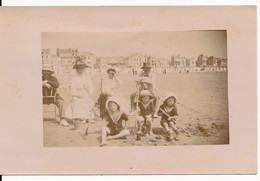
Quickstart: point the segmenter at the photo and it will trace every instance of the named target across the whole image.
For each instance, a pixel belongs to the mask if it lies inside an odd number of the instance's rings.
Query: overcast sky
[[[191,58],[197,58],[201,54],[218,57],[227,58],[227,42],[226,31],[180,31],[178,32],[136,32],[110,33],[108,32],[102,33],[97,32],[91,33],[42,33],[42,48],[50,48],[52,54],[55,54],[57,48],[77,48],[81,51],[88,51],[94,53],[97,57],[104,56],[114,56],[112,55],[128,56],[135,52],[141,52],[148,53],[157,57],[161,57],[170,58],[170,56],[179,54]]]

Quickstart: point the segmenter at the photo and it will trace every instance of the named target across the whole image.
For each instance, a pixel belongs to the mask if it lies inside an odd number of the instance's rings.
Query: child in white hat
[[[126,129],[126,122],[128,121],[128,117],[127,116],[120,108],[121,101],[117,98],[115,97],[111,97],[107,100],[106,104],[106,108],[107,110],[104,115],[104,119],[109,123],[104,127],[102,129],[102,140],[100,146],[103,146],[107,144],[107,140],[115,139],[124,137],[130,134],[129,130]]]
[[[167,140],[169,140],[169,141],[173,139],[171,134],[170,129],[171,129],[176,133],[176,137],[174,138],[177,142],[179,139],[179,132],[176,126],[176,122],[178,115],[177,109],[176,106],[177,97],[172,93],[170,92],[171,93],[167,93],[166,97],[164,99],[163,103],[160,107],[158,113],[157,111],[158,116],[161,116],[161,120],[160,122],[163,128],[166,130],[167,134]]]
[[[151,93],[147,90],[142,90],[140,94],[140,103],[139,101],[138,106],[139,112],[138,110],[137,124],[138,128],[137,135],[137,140],[140,140],[140,135],[143,133],[149,133],[150,135],[154,134],[152,132],[152,122],[155,111],[155,109],[153,103],[153,97]]]

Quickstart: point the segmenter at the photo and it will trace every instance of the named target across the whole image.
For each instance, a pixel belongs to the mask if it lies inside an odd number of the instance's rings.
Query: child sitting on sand
[[[129,130],[126,129],[126,121],[128,121],[128,117],[127,116],[124,112],[120,110],[120,102],[118,98],[114,97],[110,97],[107,101],[106,103],[106,107],[107,111],[104,113],[104,117],[103,118],[109,123],[104,127],[102,129],[102,140],[100,146],[103,146],[107,144],[107,140],[115,139],[124,137],[130,134]]]
[[[159,117],[160,115],[161,117],[161,122],[160,122],[163,128],[166,130],[167,134],[167,140],[169,141],[173,139],[172,136],[171,132],[170,128],[171,129],[176,133],[176,137],[174,138],[177,142],[179,139],[179,132],[176,126],[176,120],[178,115],[176,105],[177,97],[172,93],[168,93],[165,98],[157,113]]]
[[[150,135],[154,134],[152,132],[152,122],[155,111],[155,109],[153,103],[153,97],[151,93],[147,90],[142,90],[140,94],[140,102],[138,102],[138,107],[139,109],[137,119],[137,124],[138,128],[137,135],[137,140],[140,140],[140,136],[143,132],[144,134],[149,133]]]

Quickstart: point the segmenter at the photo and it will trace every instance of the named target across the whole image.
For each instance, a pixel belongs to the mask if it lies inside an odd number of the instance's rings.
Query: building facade
[[[42,63],[45,64],[49,64],[50,53],[50,49],[42,49],[41,51],[42,59]]]
[[[136,52],[134,53],[128,57],[127,65],[130,67],[135,68],[139,68],[143,66],[143,63],[147,62],[151,63],[149,64],[154,68],[165,68],[169,67],[170,59],[164,58],[158,58],[149,54],[147,54],[140,52]]]
[[[67,75],[70,74],[74,64],[75,64],[76,58],[78,56],[79,52],[77,48],[73,49],[72,48],[62,49],[58,48],[57,51],[57,55],[59,58],[60,63],[59,66],[61,67],[62,73]]]
[[[175,56],[172,56],[171,60],[172,58],[171,65],[173,64],[173,67],[178,68],[182,68],[186,67],[187,62],[186,61],[186,57],[184,56],[179,55]]]
[[[128,63],[130,67],[134,68],[138,68],[142,67],[143,63],[149,61],[151,60],[149,59],[153,58],[148,54],[147,54],[140,52],[137,52],[133,53],[133,54],[129,56]]]

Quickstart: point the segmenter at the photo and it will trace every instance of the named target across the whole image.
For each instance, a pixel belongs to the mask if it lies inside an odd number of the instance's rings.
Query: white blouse
[[[119,87],[123,82],[117,78],[109,79],[111,78],[105,78],[103,81],[102,89],[103,93],[108,94],[113,96],[119,94],[120,94]]]

